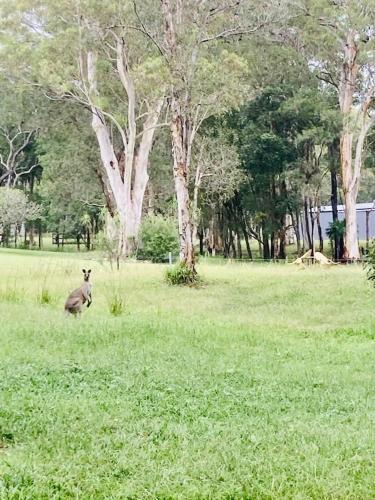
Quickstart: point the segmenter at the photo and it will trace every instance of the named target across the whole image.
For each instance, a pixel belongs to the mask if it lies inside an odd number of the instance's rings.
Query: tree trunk
[[[155,211],[154,209],[155,203],[155,196],[153,186],[149,179],[149,181],[147,187],[148,197],[148,201],[147,214],[149,215],[153,215]]]
[[[234,235],[232,229],[229,229],[229,251],[228,256],[230,256],[230,248],[232,251],[232,258],[236,259],[237,257],[236,247],[235,244],[234,239]]]
[[[351,133],[343,132],[341,140],[341,155],[342,177],[343,189],[345,208],[345,235],[344,242],[345,246],[344,251],[344,257],[347,259],[359,259],[359,250],[357,234],[357,220],[356,207],[357,191],[352,183],[352,148],[353,134]]]
[[[29,233],[29,247],[32,248],[33,248],[34,244],[34,223],[32,223],[30,224]]]
[[[177,203],[178,221],[179,227],[180,261],[187,266],[190,271],[195,275],[195,256],[193,242],[193,224],[188,187],[191,150],[195,132],[190,115],[191,97],[188,90],[178,86],[181,81],[180,64],[178,49],[178,42],[176,34],[181,18],[170,0],[161,0],[164,22],[164,37],[165,53],[174,82],[171,87],[170,98],[171,119],[170,126],[172,139],[173,161],[173,170]]]
[[[193,198],[192,210],[193,230],[193,243],[196,242],[197,238],[197,231],[199,222],[198,209],[198,203],[199,191],[201,184],[202,176],[199,164],[196,170],[194,187]]]
[[[27,241],[27,225],[25,222],[23,226],[24,228],[24,246],[26,249]]]
[[[294,230],[296,238],[297,254],[298,256],[301,255],[301,249],[302,251],[301,244],[300,224],[300,217],[298,211],[296,211],[296,215],[295,216],[292,212],[291,215],[292,223]]]
[[[204,233],[203,228],[202,230],[198,232],[199,242],[199,252],[202,257],[204,254]]]
[[[38,227],[38,248],[41,249],[42,249],[42,234],[43,236],[42,229],[42,224],[43,223],[39,222]]]
[[[265,260],[269,260],[270,258],[270,251],[269,240],[269,236],[265,229],[265,225],[263,223],[262,227],[262,231],[263,249],[263,259]]]
[[[273,230],[271,233],[271,259],[274,259],[275,257],[275,234]]]
[[[359,259],[359,250],[357,234],[356,205],[357,194],[356,189],[359,179],[353,178],[353,168],[352,164],[353,152],[353,133],[350,113],[351,114],[358,70],[357,60],[359,49],[358,45],[355,40],[355,34],[351,29],[347,36],[344,51],[344,59],[342,68],[339,92],[339,97],[340,109],[343,116],[343,127],[340,140],[340,152],[342,183],[345,207],[345,218],[346,222],[345,233],[345,257],[349,259]]]
[[[264,247],[263,243],[264,239],[263,229],[262,226],[256,226],[256,231],[261,237],[257,240],[258,242],[258,257],[259,259],[262,258],[262,254],[264,253]]]
[[[117,156],[115,152],[110,132],[105,120],[105,116],[95,104],[95,100],[98,95],[97,89],[96,70],[97,57],[93,51],[89,51],[87,57],[87,72],[90,89],[92,118],[92,127],[95,133],[99,145],[102,164],[99,172],[106,197],[107,205],[112,216],[115,210],[119,219],[121,247],[123,255],[129,255],[134,249],[138,236],[141,221],[143,201],[148,180],[148,162],[155,130],[163,104],[164,99],[160,99],[150,111],[143,125],[143,131],[139,143],[137,141],[137,135],[135,109],[136,99],[134,85],[130,75],[124,45],[118,40],[117,47],[117,69],[128,99],[128,134],[119,129],[123,144],[123,153]]]
[[[223,245],[223,254],[224,258],[228,258],[229,256],[229,236],[228,227],[225,219],[223,215],[221,218],[222,237]]]
[[[311,244],[310,248],[311,252],[311,256],[314,257],[315,251],[315,242],[314,238],[315,226],[315,219],[313,211],[313,202],[311,196],[309,199],[309,210],[311,225],[311,236],[310,238]]]
[[[242,259],[243,255],[242,254],[241,239],[241,235],[239,230],[237,227],[236,234],[237,250],[237,254],[239,259]]]
[[[313,236],[311,237],[310,229],[309,216],[308,199],[306,195],[304,198],[304,208],[305,228],[305,236],[308,247],[310,250],[312,247],[312,242]]]
[[[317,224],[319,240],[319,252],[323,253],[324,245],[322,230],[320,220],[320,206],[317,206]]]
[[[173,170],[176,194],[177,198],[177,204],[179,231],[180,255],[180,261],[186,265],[195,274],[195,256],[193,244],[193,228],[192,219],[190,211],[190,201],[188,187],[188,183],[189,165],[188,161],[189,155],[189,143],[187,138],[189,137],[189,123],[187,118],[183,116],[179,103],[178,96],[173,96],[171,104],[172,114],[171,128],[173,155]]]
[[[86,248],[89,252],[91,249],[91,234],[90,227],[87,227],[86,230]]]
[[[345,195],[345,214],[346,218],[344,246],[344,259],[347,260],[357,259],[360,257],[359,250],[357,231],[357,225],[356,202],[356,193],[353,192],[349,193],[347,192]]]
[[[332,216],[332,221],[334,225],[338,222],[338,196],[337,175],[336,171],[333,167],[331,170],[331,194]],[[335,230],[334,237],[334,249],[333,256],[335,261],[337,261],[341,258],[340,245],[340,240],[339,236]]]
[[[281,259],[285,260],[286,256],[286,248],[285,250],[286,244],[286,234],[285,225],[284,227],[279,233],[279,247],[277,256],[280,260]]]
[[[247,230],[245,221],[243,217],[241,217],[241,225],[245,240],[245,241],[247,252],[249,259],[253,260],[252,254],[250,242]]]

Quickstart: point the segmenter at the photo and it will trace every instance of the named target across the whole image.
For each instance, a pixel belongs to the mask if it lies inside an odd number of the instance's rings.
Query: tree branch
[[[145,131],[146,132],[150,130],[153,130],[157,128],[168,126],[170,126],[170,123],[166,122],[165,123],[161,123],[154,125],[154,126],[143,129],[142,132],[138,133],[136,136],[137,139],[143,135]]]
[[[322,81],[323,81],[333,86],[338,90],[339,90],[339,84],[334,80],[332,75],[330,72],[326,71],[322,71],[320,75],[318,73],[315,77]],[[325,75],[327,76],[322,76]]]
[[[139,15],[137,8],[136,0],[133,0],[133,4],[134,12],[139,23],[140,23],[141,29],[136,27],[129,27],[132,29],[138,30],[144,34],[151,40],[158,50],[160,54],[164,57],[165,53],[161,46],[155,38],[146,27]]]
[[[13,182],[13,186],[14,188],[20,176],[26,175],[32,172],[39,164],[37,163],[35,163],[28,169],[24,171],[20,172],[19,173],[15,172],[15,177]]]
[[[264,27],[264,23],[262,23],[257,26],[253,28],[249,28],[237,26],[238,27],[228,29],[223,31],[222,32],[215,35],[204,38],[199,41],[199,43],[205,43],[213,40],[224,39],[235,36],[237,36],[245,34],[250,34],[254,33],[258,31],[263,27]]]

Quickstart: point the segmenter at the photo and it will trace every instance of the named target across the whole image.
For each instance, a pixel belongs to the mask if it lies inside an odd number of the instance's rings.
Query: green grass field
[[[88,255],[62,254],[0,250],[0,498],[30,499],[195,498],[231,498],[362,499],[375,498],[375,292],[367,282],[361,266],[299,269],[291,265],[214,264],[201,262],[199,269],[206,283],[198,289],[171,287],[163,283],[164,266],[127,263],[118,274]],[[67,293],[81,282],[81,267],[93,268],[93,304],[78,320],[64,315],[63,306]],[[116,318],[109,309],[123,300],[123,313]]]

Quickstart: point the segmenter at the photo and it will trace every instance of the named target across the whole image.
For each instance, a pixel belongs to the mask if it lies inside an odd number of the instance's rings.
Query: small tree
[[[23,223],[39,219],[41,215],[41,209],[36,203],[29,201],[26,195],[21,191],[17,189],[0,188],[0,227],[2,236],[2,240],[6,239],[9,232],[10,227],[14,225],[15,231],[16,238],[20,228]]]
[[[178,248],[178,235],[175,221],[170,218],[166,218],[160,215],[151,215],[146,218],[141,227],[141,233],[142,253],[153,262],[162,262],[166,257],[169,252],[175,252]]]
[[[19,185],[24,178],[35,176],[36,172],[40,170],[38,160],[35,154],[35,145],[38,134],[38,114],[35,109],[37,98],[33,89],[26,89],[21,85],[8,80],[1,75],[0,78],[0,186],[15,187]]]
[[[105,223],[104,230],[100,232],[97,238],[97,246],[103,253],[105,258],[109,260],[111,268],[113,270],[113,263],[116,262],[116,269],[119,270],[120,268],[120,261],[122,254],[121,222],[116,213],[114,217],[112,217],[108,213],[104,214],[105,219]]]

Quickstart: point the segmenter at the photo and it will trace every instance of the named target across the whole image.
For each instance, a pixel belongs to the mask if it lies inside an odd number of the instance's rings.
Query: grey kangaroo
[[[84,275],[84,281],[81,286],[72,292],[68,297],[65,304],[65,311],[74,315],[81,314],[82,310],[82,306],[87,302],[87,308],[91,305],[92,301],[92,297],[91,293],[92,287],[91,283],[89,281],[90,277],[91,269],[87,271],[84,268],[82,271]]]

